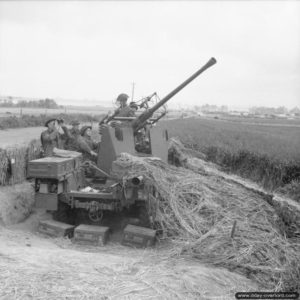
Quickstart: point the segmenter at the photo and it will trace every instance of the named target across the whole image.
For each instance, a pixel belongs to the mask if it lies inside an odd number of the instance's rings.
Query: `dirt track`
[[[69,240],[48,238],[37,233],[36,228],[38,219],[50,217],[42,213],[35,213],[23,223],[7,227],[0,227],[0,299],[155,299],[233,299],[235,291],[256,290],[255,285],[249,280],[237,274],[232,273],[224,269],[219,269],[208,267],[197,262],[177,257],[167,245],[158,245],[157,249],[138,250],[111,243],[102,248],[74,245]]]

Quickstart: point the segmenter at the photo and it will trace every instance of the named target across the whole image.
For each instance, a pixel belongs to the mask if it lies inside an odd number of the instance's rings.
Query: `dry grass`
[[[13,186],[2,187],[0,190],[0,218],[6,225],[10,224],[14,224],[23,221],[30,213],[32,209],[34,202],[34,190],[31,184],[27,182],[21,184],[17,184]]]
[[[0,185],[10,185],[19,183],[23,182],[26,178],[27,169],[27,165],[30,160],[35,159],[40,157],[41,150],[41,146],[40,142],[36,140],[32,140],[27,146],[15,147],[9,147],[5,149],[0,149]]]
[[[205,262],[240,272],[254,279],[268,289],[279,291],[296,290],[300,288],[300,251],[299,242],[291,243],[284,235],[281,219],[277,214],[275,209],[267,202],[263,200],[261,194],[246,189],[239,185],[212,175],[205,174],[204,168],[199,174],[187,169],[172,167],[157,159],[149,158],[138,158],[123,153],[117,162],[122,170],[126,170],[129,177],[137,174],[142,175],[146,178],[145,184],[149,191],[154,187],[160,198],[159,202],[151,198],[149,206],[149,214],[156,214],[156,219],[166,235],[178,243],[178,253],[196,257]],[[237,223],[235,232],[231,233],[235,220]]]

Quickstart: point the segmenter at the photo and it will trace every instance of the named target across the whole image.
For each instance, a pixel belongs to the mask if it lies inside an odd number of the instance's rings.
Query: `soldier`
[[[48,120],[45,123],[45,127],[49,127],[44,131],[41,134],[41,142],[45,157],[54,155],[53,154],[53,149],[55,148],[59,148],[61,147],[60,142],[60,135],[58,131],[57,124],[57,119],[53,118]]]
[[[79,128],[80,122],[76,120],[75,120],[71,122],[72,128],[69,130],[64,131],[66,135],[66,141],[65,148],[68,150],[75,151],[83,153],[87,153],[92,156],[97,156],[97,155],[88,145],[80,134],[80,130]]]
[[[83,126],[80,131],[82,137],[84,142],[86,143],[89,148],[88,151],[83,150],[83,155],[84,159],[88,159],[94,161],[97,155],[95,152],[96,151],[97,151],[99,143],[95,142],[92,138],[91,136],[92,132],[91,133],[92,127],[90,126]],[[87,150],[87,147],[86,148]]]
[[[71,129],[66,132],[66,136],[65,147],[67,150],[76,151],[80,150],[79,149],[78,144],[78,138],[80,135],[80,131],[79,127],[80,123],[78,120],[74,120],[69,124],[73,127]]]
[[[116,116],[123,117],[130,117],[134,116],[134,113],[131,107],[129,105],[128,107],[127,101],[129,97],[127,94],[122,93],[117,97],[116,101],[119,102],[119,107],[116,112],[117,113]]]

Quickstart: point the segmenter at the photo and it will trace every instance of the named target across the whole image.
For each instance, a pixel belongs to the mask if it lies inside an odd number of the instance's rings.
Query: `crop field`
[[[209,147],[213,146],[222,148],[225,150],[234,152],[246,149],[251,152],[255,152],[262,155],[267,155],[272,158],[279,159],[283,161],[296,160],[300,160],[300,120],[293,125],[287,122],[278,123],[278,119],[269,125],[263,124],[254,124],[252,119],[248,122],[246,118],[242,121],[229,121],[213,119],[193,118],[187,118],[185,119],[171,120],[167,122],[161,122],[159,126],[166,128],[172,136],[178,136],[182,140],[204,151]]]
[[[288,122],[279,124],[277,120],[269,125],[263,124],[257,124],[246,121],[235,122],[217,119],[190,118],[161,122],[158,126],[168,129],[169,135],[178,137],[187,145],[191,148],[205,153],[208,160],[223,166],[225,170],[232,172],[260,183],[264,187],[272,190],[277,189],[286,193],[295,199],[299,199],[300,195],[300,186],[299,182],[300,178],[300,121],[296,121],[292,124]]]
[[[271,126],[269,125],[276,126],[296,126],[300,127],[300,119],[299,117],[283,118],[273,118],[253,117],[245,117],[226,115],[222,115],[224,116],[218,116],[219,121],[220,120],[227,121],[234,123],[253,124]]]

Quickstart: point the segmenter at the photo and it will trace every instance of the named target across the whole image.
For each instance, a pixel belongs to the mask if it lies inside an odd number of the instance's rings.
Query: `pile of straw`
[[[10,185],[23,182],[26,178],[28,162],[33,159],[39,158],[41,153],[41,146],[40,142],[36,140],[32,140],[27,146],[14,147],[10,147],[5,149],[0,149],[0,185]]]
[[[244,274],[257,281],[265,288],[277,291],[284,290],[295,290],[300,289],[300,251],[299,243],[292,243],[285,237],[281,228],[281,220],[276,213],[275,209],[264,199],[260,193],[246,189],[239,185],[220,177],[207,174],[204,169],[198,168],[199,173],[186,168],[172,166],[154,158],[139,158],[123,153],[116,162],[120,169],[127,170],[126,176],[130,177],[139,175],[143,175],[145,179],[145,185],[156,197],[150,197],[149,213],[155,214],[155,219],[163,230],[164,236],[172,239],[176,244],[177,253],[195,257],[207,263],[228,268]],[[115,176],[123,176],[125,172],[121,172]]]

